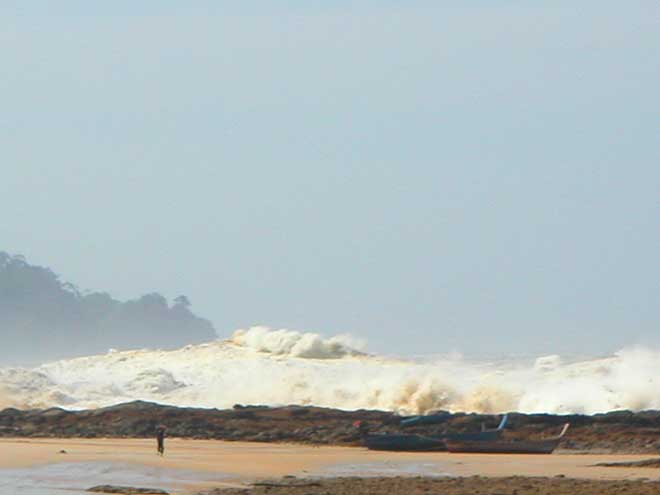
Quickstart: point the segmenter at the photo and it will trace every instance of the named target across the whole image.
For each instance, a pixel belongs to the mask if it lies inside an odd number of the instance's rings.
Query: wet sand
[[[654,457],[646,455],[587,455],[558,453],[551,455],[508,455],[375,452],[360,448],[342,447],[319,447],[299,445],[172,439],[166,440],[166,455],[162,458],[155,454],[155,440],[133,439],[0,439],[0,469],[24,468],[64,463],[99,463],[128,465],[147,468],[158,468],[161,472],[175,471],[199,472],[200,483],[186,484],[187,489],[242,483],[263,478],[277,478],[287,475],[302,477],[325,476],[393,476],[398,475],[447,476],[471,476],[504,477],[508,476],[553,477],[561,475],[569,478],[603,480],[632,480],[642,478],[660,481],[660,469],[638,467],[620,468],[596,467],[597,463],[633,462]],[[209,481],[209,475],[224,479],[222,483]]]

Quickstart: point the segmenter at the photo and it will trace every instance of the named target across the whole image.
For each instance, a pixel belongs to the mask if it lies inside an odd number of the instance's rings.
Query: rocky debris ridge
[[[435,435],[447,432],[473,432],[481,430],[483,424],[487,427],[495,427],[501,417],[481,414],[447,413],[443,422],[439,424],[403,427],[399,424],[402,418],[389,412],[374,410],[346,411],[328,408],[295,406],[275,407],[238,405],[226,410],[176,407],[138,401],[105,408],[81,411],[72,411],[56,408],[41,410],[21,410],[10,408],[0,411],[0,437],[62,437],[95,438],[100,437],[133,438],[154,437],[157,424],[168,426],[168,436],[195,439],[212,439],[234,441],[279,442],[326,445],[362,445],[361,435],[353,423],[358,420],[367,424],[370,433],[417,433],[427,435]],[[660,411],[631,412],[621,411],[604,414],[589,415],[510,414],[504,438],[536,438],[555,435],[564,423],[571,422],[569,433],[560,445],[560,449],[608,453],[637,453],[660,454]]]
[[[433,494],[452,495],[496,494],[505,495],[613,495],[617,494],[656,495],[660,492],[660,482],[651,482],[640,480],[610,481],[592,480],[581,480],[566,478],[538,478],[518,477],[490,478],[475,476],[454,478],[440,477],[436,478],[420,477],[354,478],[329,478],[314,480],[309,485],[299,481],[291,483],[283,480],[275,486],[254,484],[246,488],[219,488],[200,492],[196,495],[389,495]]]

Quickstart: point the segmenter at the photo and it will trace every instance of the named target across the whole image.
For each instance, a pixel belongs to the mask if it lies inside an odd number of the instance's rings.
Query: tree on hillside
[[[109,348],[125,349],[146,347],[171,348],[211,340],[216,336],[211,322],[192,314],[190,300],[185,296],[178,296],[171,306],[165,297],[158,293],[151,293],[122,303],[104,292],[83,293],[74,285],[63,281],[49,268],[30,265],[22,256],[0,252],[0,336],[3,344],[0,348],[0,365],[8,360],[34,360],[46,358],[50,359],[74,355],[105,352]]]

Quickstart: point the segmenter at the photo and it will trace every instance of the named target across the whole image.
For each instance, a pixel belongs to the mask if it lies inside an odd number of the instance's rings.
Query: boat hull
[[[373,450],[402,451],[446,451],[447,448],[443,440],[432,437],[426,437],[419,435],[369,435],[365,440],[365,444],[368,449]]]
[[[450,439],[467,440],[495,440],[500,436],[501,431],[494,430],[484,432],[460,434],[461,433],[430,437],[412,434],[392,434],[370,435],[365,438],[365,445],[371,450],[408,451],[447,451],[446,441]]]
[[[482,439],[475,440],[455,439],[447,439],[445,442],[449,451],[453,453],[495,453],[518,454],[551,454],[557,447],[569,428],[570,424],[566,423],[563,427],[561,432],[558,436],[539,440],[527,440],[515,441],[498,439],[489,441]]]
[[[498,453],[521,454],[551,454],[557,447],[560,441],[559,439],[532,441],[469,441],[451,440],[447,439],[445,443],[449,452],[456,453]]]
[[[500,437],[508,419],[508,415],[505,414],[502,418],[498,427],[495,429],[472,433],[448,433],[436,436],[427,436],[416,434],[389,434],[367,435],[364,438],[364,445],[371,450],[406,451],[447,451],[446,441],[450,440],[465,441],[495,441]],[[413,418],[418,422],[427,417],[421,416]],[[438,415],[430,417],[433,420],[444,416]]]

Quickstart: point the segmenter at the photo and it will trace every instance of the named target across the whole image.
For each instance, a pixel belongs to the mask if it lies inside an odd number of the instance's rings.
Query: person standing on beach
[[[160,425],[156,428],[157,446],[157,450],[159,455],[162,456],[164,455],[164,441],[166,428],[164,425]]]

